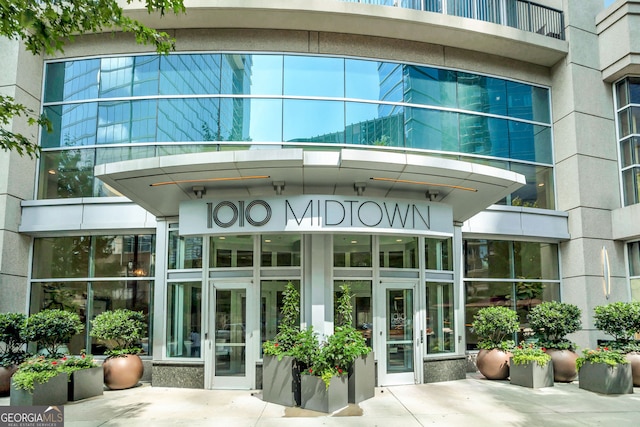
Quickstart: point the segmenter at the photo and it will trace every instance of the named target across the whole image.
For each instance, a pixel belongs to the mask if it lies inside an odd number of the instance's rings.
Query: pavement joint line
[[[386,387],[386,391],[392,394],[393,396],[400,404],[405,410],[406,412],[410,414],[413,419],[421,426],[424,427],[424,423],[423,425],[418,418],[407,407],[390,388]]]

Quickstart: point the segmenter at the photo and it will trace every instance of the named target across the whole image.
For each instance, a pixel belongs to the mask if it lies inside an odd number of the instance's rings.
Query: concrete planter
[[[290,356],[285,356],[279,361],[277,356],[264,355],[263,360],[263,400],[269,402],[287,406],[299,406],[301,402],[300,393],[300,374],[294,359]]]
[[[67,373],[60,373],[45,383],[35,383],[33,392],[17,389],[13,383],[11,384],[10,399],[10,406],[56,406],[65,404],[68,400],[68,377]]]
[[[348,403],[358,403],[368,399],[374,397],[375,393],[375,363],[373,351],[368,354],[360,357],[355,360],[348,374]]]
[[[554,385],[553,363],[549,362],[544,366],[540,366],[535,362],[528,362],[530,363],[515,365],[511,357],[510,366],[510,383],[516,385],[532,388],[550,387]]]
[[[303,408],[328,413],[332,413],[348,406],[348,379],[346,375],[332,377],[328,388],[322,378],[314,375],[301,375],[301,395]]]
[[[69,379],[68,390],[68,401],[76,401],[104,394],[103,393],[104,387],[104,376],[102,367],[96,367],[79,370],[72,373]]]
[[[630,364],[620,364],[613,366],[602,363],[595,363],[585,362],[581,367],[579,371],[579,388],[603,394],[626,394],[633,393],[632,369]]]

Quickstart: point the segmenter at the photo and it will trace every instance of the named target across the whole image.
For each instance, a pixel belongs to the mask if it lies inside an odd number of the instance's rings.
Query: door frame
[[[255,301],[253,280],[249,279],[227,280],[209,279],[206,288],[207,292],[206,299],[206,313],[204,317],[205,329],[205,335],[203,355],[204,359],[204,389],[255,389],[256,342],[259,338],[259,333],[256,329],[259,321]],[[245,326],[245,376],[216,376],[215,367],[215,342],[216,332],[215,328],[216,312],[216,293],[217,289],[224,290],[244,289],[245,293],[245,309],[246,315]]]
[[[378,386],[382,386],[416,384],[422,382],[422,374],[423,346],[420,341],[419,331],[422,331],[421,308],[420,300],[421,294],[418,279],[385,278],[379,281],[379,285],[374,290],[375,310],[374,335],[375,339],[374,348],[376,355],[378,371]],[[400,290],[404,289],[413,291],[413,334],[412,338],[413,358],[413,373],[387,373],[387,357],[386,348],[387,344],[386,327],[388,320],[386,316],[387,300],[387,290]]]

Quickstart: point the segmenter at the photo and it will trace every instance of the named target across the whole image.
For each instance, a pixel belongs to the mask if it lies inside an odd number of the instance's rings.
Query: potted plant
[[[538,345],[545,348],[551,357],[554,371],[554,380],[560,382],[572,382],[577,376],[576,360],[579,356],[575,351],[576,345],[565,337],[569,334],[578,331],[581,327],[581,311],[576,305],[554,301],[542,303],[532,308],[528,316],[530,326],[538,340]]]
[[[77,313],[56,309],[49,309],[33,314],[26,319],[25,327],[24,331],[25,339],[36,342],[38,346],[38,350],[48,357],[56,358],[68,353],[67,345],[71,340],[73,336],[83,331],[84,327]]]
[[[512,309],[502,306],[492,306],[480,309],[474,317],[472,327],[479,338],[478,346],[480,350],[477,357],[477,366],[479,371],[488,379],[499,380],[509,378],[509,363],[511,355],[509,350],[516,346],[512,338],[519,328],[519,322],[517,313]]]
[[[23,348],[26,343],[23,332],[26,319],[26,315],[21,313],[0,313],[0,396],[9,394],[11,383],[11,377],[21,363],[25,360],[28,355]]]
[[[616,302],[595,307],[594,323],[595,327],[614,337],[614,342],[608,343],[608,347],[618,350],[625,354],[631,366],[634,385],[640,386],[640,346],[635,339],[635,335],[640,331],[640,302]]]
[[[103,341],[109,349],[106,351],[107,357],[103,363],[105,385],[114,390],[126,389],[137,385],[143,374],[144,368],[139,355],[142,351],[140,344],[146,330],[145,315],[141,312],[124,309],[118,309],[111,311],[106,311],[95,317],[92,324],[91,336]]]
[[[310,365],[301,377],[301,404],[303,408],[317,411],[331,413],[348,406],[348,367],[349,359],[346,355],[345,348],[350,338],[346,329],[336,329],[335,333],[327,338],[326,342],[321,345],[319,351],[315,352]]]
[[[375,391],[375,362],[371,348],[366,345],[366,341],[362,333],[353,327],[353,306],[351,302],[353,297],[349,285],[346,283],[340,286],[341,292],[336,301],[336,330],[340,333],[344,333],[345,347],[343,354],[348,370],[348,403],[358,403],[367,399],[374,397]]]
[[[39,355],[25,360],[18,368],[12,378],[10,397],[10,406],[61,405],[67,402],[67,385],[68,377],[67,373],[60,370],[59,362],[55,359],[47,358],[43,355]]]
[[[512,356],[510,362],[510,383],[531,388],[549,387],[554,385],[553,366],[551,360],[551,356],[544,351],[547,349],[539,347],[534,344],[530,344],[523,346],[518,346],[512,350]]]
[[[633,383],[631,369],[630,365],[625,357],[625,354],[618,350],[602,347],[595,350],[584,350],[583,355],[577,359],[577,364],[579,375],[579,386],[580,388],[603,394],[624,394],[633,393]]]
[[[85,355],[84,350],[80,356],[65,356],[59,360],[59,368],[62,372],[66,372],[69,378],[68,391],[68,401],[76,401],[103,394],[103,370],[101,366],[98,366],[94,359],[91,355]]]

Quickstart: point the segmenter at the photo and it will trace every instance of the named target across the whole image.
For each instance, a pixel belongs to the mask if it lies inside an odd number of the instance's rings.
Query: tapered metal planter
[[[578,378],[579,382],[579,388],[603,394],[628,394],[633,393],[632,369],[630,364],[618,364],[613,366],[603,363],[597,363],[585,362],[579,370]]]
[[[349,372],[348,379],[348,403],[358,403],[368,399],[374,397],[375,393],[375,362],[373,352],[371,352],[365,356],[358,357],[354,362]]]
[[[45,383],[35,383],[33,392],[17,389],[12,382],[10,394],[10,406],[54,406],[66,404],[68,400],[68,373],[60,373]]]
[[[277,356],[264,355],[263,360],[263,400],[272,403],[288,406],[299,406],[301,402],[300,395],[300,375],[297,366],[293,357],[285,356],[279,361]]]
[[[103,367],[95,367],[72,372],[70,377],[68,387],[68,401],[76,401],[104,394],[103,393],[104,387],[104,382]]]
[[[513,359],[511,357],[510,366],[510,383],[516,385],[532,388],[550,387],[554,385],[554,376],[553,365],[550,361],[546,365],[542,366],[535,362],[531,362],[523,364],[514,364]]]
[[[328,413],[332,413],[348,406],[348,379],[346,375],[336,376],[332,377],[328,388],[322,378],[314,375],[301,375],[301,388],[302,408]]]

